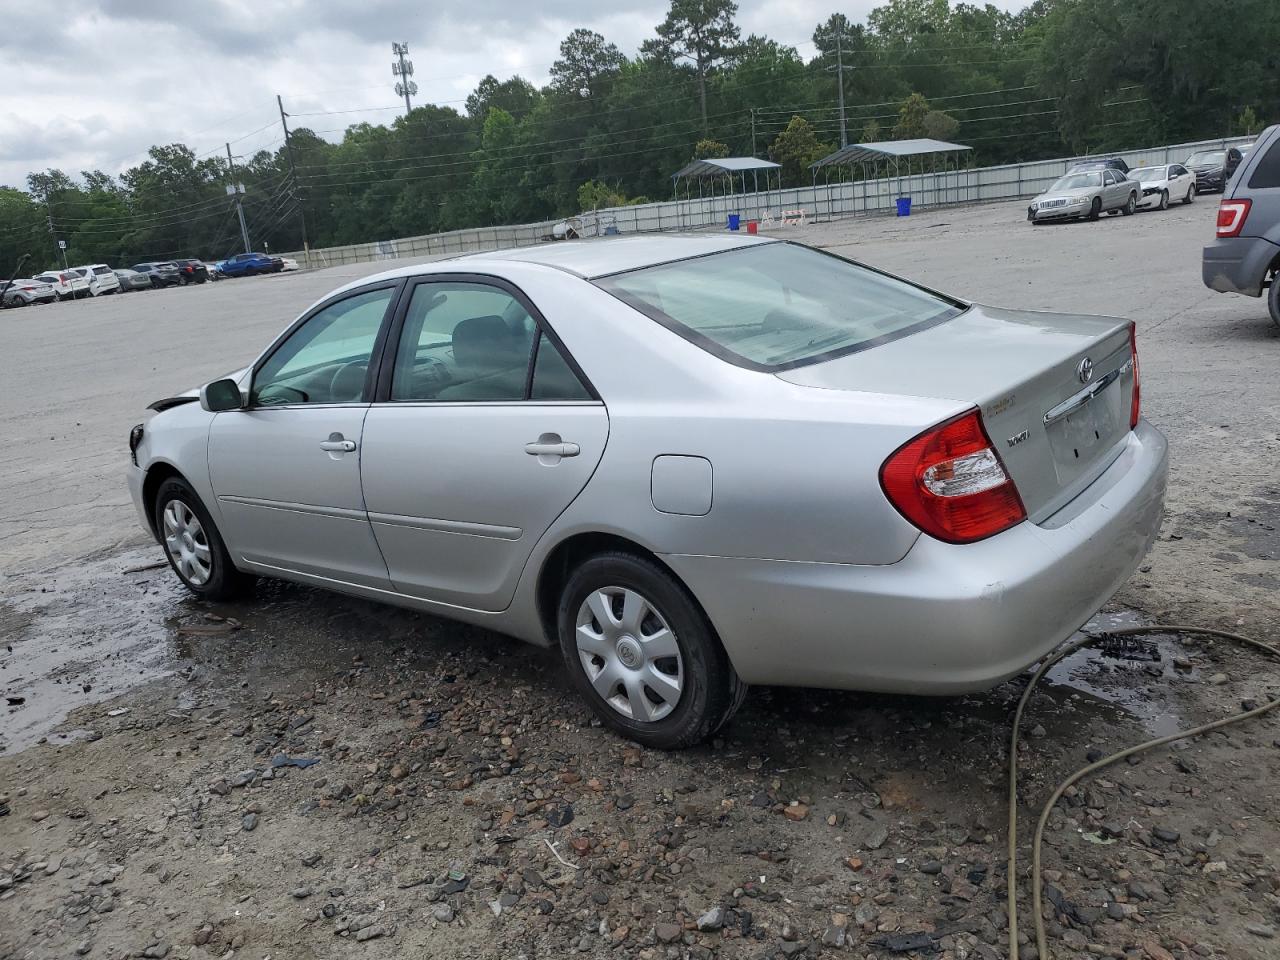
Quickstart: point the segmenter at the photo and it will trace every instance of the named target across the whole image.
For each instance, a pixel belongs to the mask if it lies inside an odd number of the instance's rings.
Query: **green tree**
[[[708,133],[707,92],[707,77],[714,68],[734,54],[740,33],[734,19],[738,6],[731,0],[672,0],[666,19],[657,28],[657,40],[648,42],[648,49],[669,58],[690,60],[693,64],[697,79],[703,133]]]
[[[617,76],[626,60],[616,45],[607,42],[600,33],[580,28],[574,30],[559,46],[560,57],[553,63],[550,72],[552,87],[559,92],[571,96],[589,96],[600,93],[598,86],[600,80]]]
[[[873,143],[881,141],[882,132],[879,124],[877,120],[873,118],[866,121],[862,129],[860,142],[865,143]]]
[[[950,142],[955,138],[960,128],[959,122],[947,113],[937,110],[929,110],[924,116],[921,124],[924,136],[933,139]]]
[[[930,111],[927,100],[920,93],[913,93],[899,106],[899,118],[892,130],[893,139],[912,139],[926,136],[925,119]]]
[[[832,152],[833,147],[819,140],[811,124],[802,117],[796,116],[791,119],[786,128],[773,142],[769,149],[769,158],[782,166],[781,174],[783,183],[789,186],[803,185],[811,181],[809,169],[811,164]]]
[[[512,115],[524,115],[537,103],[542,94],[530,83],[517,75],[504,81],[498,81],[491,73],[482,79],[474,92],[466,98],[466,110],[472,118],[483,122],[490,108],[499,108]]]
[[[730,148],[727,144],[708,138],[704,138],[696,143],[694,149],[694,160],[719,159],[730,157]]]

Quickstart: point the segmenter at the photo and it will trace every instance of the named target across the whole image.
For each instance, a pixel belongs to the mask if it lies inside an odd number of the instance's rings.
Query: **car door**
[[[209,432],[210,480],[217,498],[227,545],[245,560],[272,571],[290,571],[390,590],[387,571],[366,515],[360,477],[362,431],[390,308],[400,285],[384,283],[351,291],[310,311],[254,365],[246,408],[216,414]]]
[[[490,277],[459,275],[426,278],[405,291],[387,348],[395,358],[384,363],[378,398],[366,418],[361,473],[370,521],[397,591],[447,605],[497,612],[509,604],[527,558],[540,537],[583,489],[601,458],[608,435],[607,410],[536,309],[514,286]]]

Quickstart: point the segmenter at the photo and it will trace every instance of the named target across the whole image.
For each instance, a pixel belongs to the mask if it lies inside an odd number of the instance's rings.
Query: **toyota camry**
[[[991,308],[962,301],[827,253],[777,239],[701,236],[605,239],[486,253],[386,272],[343,286],[307,310],[245,369],[151,406],[158,414],[131,432],[129,485],[143,524],[163,547],[176,575],[199,598],[225,599],[260,577],[281,578],[481,625],[559,651],[576,687],[601,719],[629,738],[657,747],[683,747],[716,732],[739,706],[750,683],[947,695],[988,688],[1028,667],[1098,610],[1141,562],[1160,525],[1167,458],[1165,438],[1142,418],[1134,326],[1118,319]]]

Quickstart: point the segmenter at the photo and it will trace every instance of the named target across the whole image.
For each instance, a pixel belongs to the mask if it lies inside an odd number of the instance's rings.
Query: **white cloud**
[[[399,104],[390,68],[392,40],[409,41],[420,98],[459,107],[484,74],[520,74],[541,85],[565,35],[578,26],[596,29],[631,55],[665,15],[665,2],[616,0],[604,10],[572,0],[471,0],[466,4],[428,5],[416,0],[206,0],[194,5],[161,0],[85,0],[51,18],[28,0],[0,0],[0,184],[22,186],[28,172],[56,166],[74,174],[97,167],[114,174],[143,160],[150,144],[183,141],[201,154],[217,152],[228,139],[239,155],[276,144],[280,137],[275,95],[281,93],[291,114],[382,106],[376,111],[304,118],[307,125],[335,139],[349,122],[390,122]],[[839,5],[850,17],[863,18],[874,0],[837,5],[833,0],[740,0],[739,22],[744,33],[762,33],[812,55],[812,29]]]

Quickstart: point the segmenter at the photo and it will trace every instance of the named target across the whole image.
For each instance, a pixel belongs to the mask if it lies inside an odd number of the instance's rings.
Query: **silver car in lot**
[[[1071,172],[1057,180],[1050,188],[1033,199],[1028,207],[1027,219],[1035,225],[1049,220],[1084,218],[1096,220],[1103,212],[1119,212],[1127,216],[1135,211],[1141,198],[1141,183],[1129,179],[1119,170],[1108,168],[1099,170]]]
[[[584,241],[489,253],[395,270],[349,284],[312,306],[245,370],[152,405],[160,413],[131,432],[129,485],[143,525],[163,545],[175,573],[199,597],[226,598],[256,575],[283,578],[492,628],[536,644],[557,646],[578,690],[607,724],[644,744],[677,748],[709,736],[733,714],[751,683],[939,694],[983,690],[1023,670],[1089,618],[1138,566],[1161,522],[1167,443],[1141,416],[1133,325],[1117,319],[1003,310],[966,303],[823,252],[765,238],[673,237]]]

